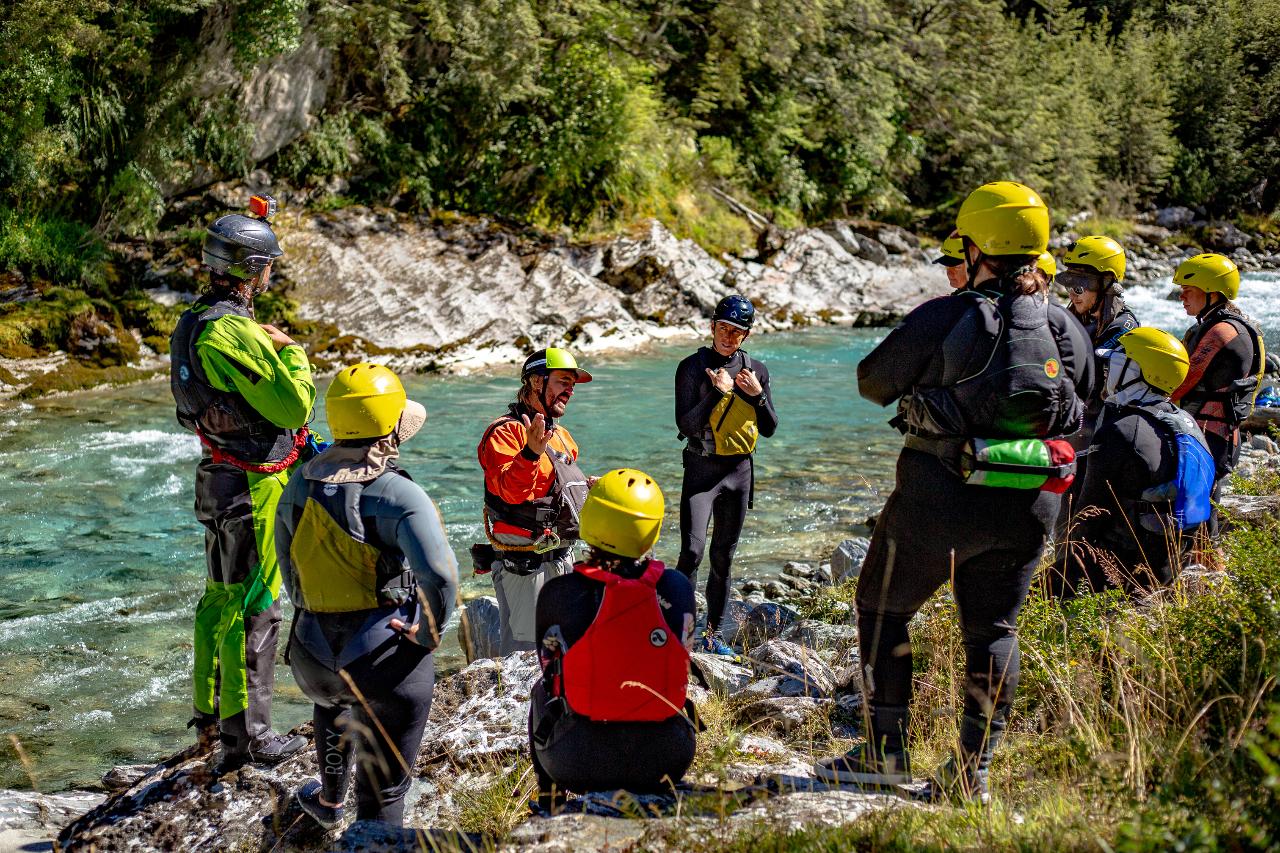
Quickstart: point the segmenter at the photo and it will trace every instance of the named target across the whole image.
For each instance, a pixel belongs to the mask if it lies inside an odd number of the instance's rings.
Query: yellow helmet
[[[657,484],[647,475],[635,469],[615,469],[600,477],[589,492],[580,513],[580,535],[584,541],[604,551],[630,558],[640,558],[649,552],[658,540],[665,509],[664,497]]]
[[[340,371],[329,386],[326,395],[327,418],[330,430],[335,439],[373,438],[387,435],[394,430],[405,407],[407,398],[401,382],[395,373],[385,366],[364,362],[347,367]]]
[[[933,262],[949,267],[958,265],[964,262],[965,258],[964,252],[963,239],[959,234],[954,231],[943,241],[940,247],[941,255]]]
[[[1050,229],[1048,208],[1036,192],[1023,184],[1007,181],[1000,181],[985,184],[972,192],[961,205],[956,221],[956,228],[960,235],[969,239],[986,255],[1039,255],[1047,250]]]
[[[1173,277],[1174,284],[1180,286],[1192,286],[1207,293],[1220,292],[1229,300],[1234,300],[1239,293],[1240,278],[1237,265],[1226,256],[1214,253],[1203,253],[1181,261]]]
[[[1052,254],[1046,251],[1040,254],[1036,262],[1036,267],[1045,273],[1052,280],[1057,274],[1057,264],[1055,259]]]
[[[1063,259],[1065,264],[1087,266],[1101,273],[1111,272],[1117,282],[1123,281],[1126,267],[1125,253],[1121,245],[1115,240],[1106,236],[1086,236],[1070,244]]]
[[[1186,348],[1178,338],[1160,329],[1144,326],[1132,330],[1119,337],[1118,344],[1128,357],[1137,363],[1146,382],[1168,394],[1182,385],[1189,371],[1189,358]]]

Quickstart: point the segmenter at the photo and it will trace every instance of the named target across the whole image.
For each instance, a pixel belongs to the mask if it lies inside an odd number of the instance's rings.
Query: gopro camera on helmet
[[[276,199],[269,195],[255,195],[251,197],[249,204],[250,212],[262,220],[266,221],[276,214],[278,208]]]

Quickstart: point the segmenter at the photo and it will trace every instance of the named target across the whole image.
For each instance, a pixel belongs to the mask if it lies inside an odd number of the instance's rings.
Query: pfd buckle
[[[533,542],[533,552],[539,554],[544,554],[561,548],[561,540],[557,533],[550,528],[544,528],[543,533]]]

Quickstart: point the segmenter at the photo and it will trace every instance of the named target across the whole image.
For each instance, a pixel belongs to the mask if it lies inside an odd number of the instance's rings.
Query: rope
[[[295,435],[292,450],[284,457],[275,463],[252,463],[241,459],[214,445],[203,432],[197,428],[196,432],[201,442],[210,450],[214,463],[225,463],[247,472],[261,474],[274,474],[285,470],[295,464],[307,442],[310,430],[304,426]]]

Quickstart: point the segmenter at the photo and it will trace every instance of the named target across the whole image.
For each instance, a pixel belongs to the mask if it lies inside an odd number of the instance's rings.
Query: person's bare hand
[[[260,324],[261,328],[270,338],[277,352],[284,347],[296,344],[294,340],[278,328],[270,324]]]
[[[735,379],[736,386],[745,394],[750,397],[754,397],[762,394],[763,388],[758,376],[752,369],[746,368],[739,372]]]
[[[397,618],[392,618],[388,624],[391,629],[398,632],[408,639],[412,640],[416,642],[418,633],[421,623],[415,624],[413,626],[406,628],[404,621]]]
[[[723,394],[731,393],[735,382],[724,367],[714,371],[706,367],[706,372],[714,387]]]
[[[592,488],[600,478],[597,476],[588,476],[587,481],[588,489]]]
[[[526,448],[534,455],[541,456],[545,451],[547,445],[554,431],[554,425],[550,430],[546,427],[544,415],[538,412],[531,420],[526,414],[521,416],[522,422],[526,428]]]

